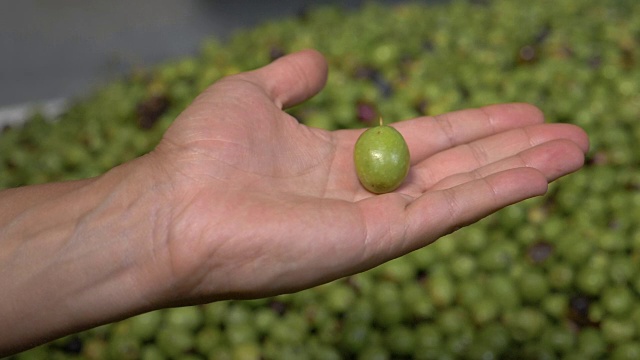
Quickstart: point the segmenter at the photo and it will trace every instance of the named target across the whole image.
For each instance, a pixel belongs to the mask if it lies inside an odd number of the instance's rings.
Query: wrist
[[[157,260],[163,258],[161,234],[157,230],[165,220],[157,197],[163,195],[150,182],[150,172],[135,161],[115,168],[99,177],[70,183],[52,184],[33,188],[13,189],[0,199],[1,206],[7,207],[17,199],[30,196],[30,205],[17,210],[0,212],[14,215],[3,226],[3,233],[0,237],[0,284],[4,294],[0,304],[4,319],[0,321],[0,353],[23,349],[74,332],[153,309],[158,302],[154,297],[158,287]],[[38,200],[32,197],[34,191],[39,194]]]

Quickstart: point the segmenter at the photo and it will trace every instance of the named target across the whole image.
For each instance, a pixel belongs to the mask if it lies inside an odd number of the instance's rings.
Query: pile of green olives
[[[410,3],[388,6],[371,3],[353,11],[332,5],[309,9],[306,13],[247,29],[225,42],[214,39],[204,44],[200,54],[130,74],[75,102],[56,120],[35,114],[24,126],[3,129],[0,137],[0,188],[93,176],[152,149],[178,114],[208,85],[226,75],[262,66],[281,54],[312,47],[326,54],[330,70],[326,88],[318,96],[288,111],[304,125],[329,129],[372,128],[362,136],[383,136],[383,141],[354,145],[355,172],[362,172],[363,188],[378,194],[400,186],[410,159],[391,125],[376,127],[379,116],[390,122],[490,104],[515,101],[533,103],[545,113],[547,121],[575,123],[589,132],[592,146],[583,169],[552,184],[547,195],[510,206],[425,248],[371,270],[298,293],[251,301],[229,301],[153,312],[72,335],[17,355],[11,359],[540,359],[640,359],[640,158],[637,151],[640,129],[640,2],[633,0],[544,0],[527,2],[507,0],[462,0],[430,4]],[[391,149],[398,159],[380,164],[367,163],[372,152]],[[384,183],[366,176],[382,168]]]

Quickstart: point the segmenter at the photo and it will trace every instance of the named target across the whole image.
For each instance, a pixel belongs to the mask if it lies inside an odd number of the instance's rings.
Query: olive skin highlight
[[[357,175],[362,185],[369,191],[376,194],[388,193],[398,188],[403,182],[409,170],[410,164],[410,154],[406,143],[403,137],[395,128],[383,124],[369,129],[362,133],[355,144],[354,151],[354,161]]]

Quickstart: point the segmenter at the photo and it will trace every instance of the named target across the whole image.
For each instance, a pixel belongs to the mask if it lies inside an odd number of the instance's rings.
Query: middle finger
[[[468,173],[504,159],[509,158],[526,150],[551,141],[565,139],[576,143],[579,148],[583,148],[582,137],[575,126],[567,124],[540,124],[511,130],[475,141],[467,144],[463,144],[436,154],[413,166],[410,175],[414,186],[418,186],[421,191],[425,191],[446,178],[459,173]]]

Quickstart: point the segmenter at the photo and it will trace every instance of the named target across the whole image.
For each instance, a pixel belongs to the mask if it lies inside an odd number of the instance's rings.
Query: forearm
[[[0,355],[21,350],[63,335],[134,314],[154,307],[150,296],[153,280],[145,277],[146,266],[152,266],[154,245],[158,239],[153,239],[154,229],[160,216],[153,205],[154,189],[144,189],[139,178],[141,174],[119,167],[98,178],[79,181],[21,188],[0,192],[0,317]]]

